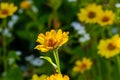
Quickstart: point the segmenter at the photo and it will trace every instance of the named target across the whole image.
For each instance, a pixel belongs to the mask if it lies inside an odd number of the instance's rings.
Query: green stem
[[[102,39],[105,39],[106,38],[105,33],[106,32],[104,32],[106,28],[102,27],[104,28],[101,28],[101,32],[100,30]]]
[[[104,80],[102,78],[102,71],[101,66],[100,59],[101,58],[97,57],[97,64],[99,75],[100,80]]]
[[[53,14],[50,14],[48,20],[48,27],[49,29],[52,25]]]
[[[3,35],[3,58],[4,68],[4,72],[7,73],[7,46],[6,37],[7,36]],[[6,27],[6,19],[3,20],[3,26],[5,30]]]
[[[116,56],[118,67],[118,71],[120,77],[120,59],[119,55],[117,56]]]
[[[106,29],[107,27],[109,37],[113,36],[112,35],[111,30],[111,26],[106,26]]]
[[[112,70],[110,63],[110,59],[109,59],[107,60],[106,61],[106,66],[108,71],[107,76],[107,80],[112,80],[112,79],[111,75],[110,77]]]
[[[3,36],[3,55],[4,67],[4,71],[7,72],[7,64],[6,55],[7,51],[6,46],[6,38],[7,37]]]
[[[85,74],[82,74],[84,80],[88,80]]]
[[[54,56],[57,66],[57,70],[55,70],[59,73],[61,73],[59,60],[58,49],[55,49],[53,52]]]

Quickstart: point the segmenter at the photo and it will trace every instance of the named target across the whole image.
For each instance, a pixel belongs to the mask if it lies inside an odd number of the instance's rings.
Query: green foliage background
[[[114,23],[113,25],[107,26],[105,27],[109,27],[108,29],[104,30],[98,25],[90,24],[86,24],[78,20],[77,14],[80,10],[80,8],[82,8],[91,3],[94,3],[102,5],[105,9],[109,9],[116,13],[119,11],[115,6],[116,3],[120,3],[120,1],[118,0],[77,0],[73,2],[69,2],[68,0],[30,0],[32,1],[32,5],[36,6],[38,12],[34,12],[31,8],[23,11],[22,13],[19,12],[20,8],[20,4],[23,0],[0,0],[0,4],[2,2],[7,2],[14,3],[18,8],[17,12],[14,14],[19,17],[17,21],[14,25],[10,30],[10,31],[12,35],[11,37],[6,37],[7,48],[7,52],[6,57],[3,57],[3,45],[2,47],[3,42],[2,33],[0,33],[0,80],[31,80],[33,74],[38,74],[39,76],[43,74],[50,75],[54,73],[54,69],[50,63],[48,63],[45,59],[43,65],[36,67],[30,64],[29,62],[25,61],[25,57],[31,55],[31,54],[35,56],[35,57],[44,56],[44,55],[53,57],[52,52],[43,53],[33,49],[37,45],[36,40],[39,33],[46,33],[44,32],[49,31],[52,29],[57,29],[61,28],[64,31],[69,31],[69,41],[59,49],[59,54],[62,73],[65,74],[69,75],[70,79],[71,80],[119,80],[120,78],[120,72],[118,72],[118,63],[115,57],[112,58],[108,60],[104,58],[103,58],[97,54],[97,48],[98,42],[102,37],[102,35],[105,35],[104,39],[112,36],[113,35],[109,36],[109,32],[111,35],[111,31],[112,27],[117,27],[118,31],[118,34],[120,34],[120,23]],[[79,59],[81,60],[83,57],[87,57],[93,60],[93,64],[90,70],[85,72],[84,74],[77,73],[72,71],[73,68],[75,64],[75,61]],[[90,35],[91,39],[88,41],[84,43],[80,43],[78,40],[81,36],[76,33],[78,32],[72,28],[71,23],[75,21],[79,22],[84,25],[86,30]],[[59,28],[55,28],[53,22],[54,17],[55,18],[56,18],[60,21],[61,25]],[[5,76],[4,71],[4,63],[5,59],[7,62],[7,73]],[[14,63],[11,64],[13,65],[8,65],[9,58],[13,58],[15,59]],[[19,56],[15,54],[15,50],[20,50],[23,54]],[[120,15],[117,15],[116,20],[116,21],[120,21]],[[6,22],[10,21],[12,16],[7,18],[6,17]],[[3,19],[0,19],[0,29],[2,26]],[[25,66],[25,70],[22,70],[21,67]],[[120,59],[120,55],[118,55],[119,57],[119,61]],[[93,28],[96,27],[98,28]]]

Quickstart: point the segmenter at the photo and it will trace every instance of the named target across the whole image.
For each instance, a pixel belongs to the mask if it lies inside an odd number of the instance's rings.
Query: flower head
[[[31,3],[27,0],[25,0],[21,2],[20,5],[21,9],[29,9],[31,5]]]
[[[99,25],[104,26],[110,24],[110,25],[113,24],[115,15],[112,11],[107,11],[109,10],[106,11],[101,13],[101,16],[99,16],[98,24],[101,24]]]
[[[89,70],[91,67],[92,63],[90,59],[84,58],[83,59],[81,62],[80,60],[76,61],[76,65],[73,69],[73,71],[82,73],[86,70]]]
[[[15,7],[13,3],[6,3],[2,2],[1,4],[0,2],[0,18],[5,18],[9,16],[12,16],[15,12],[17,9],[16,5]]]
[[[63,74],[56,74],[54,75],[49,76],[51,77],[47,77],[47,80],[69,80],[69,77],[67,75],[63,76],[61,75]]]
[[[100,55],[105,57],[106,58],[110,58],[118,54],[119,54],[120,50],[116,45],[114,40],[112,39],[108,39],[106,40],[100,40],[98,47],[98,54],[100,54]]]
[[[39,75],[35,74],[32,76],[32,80],[46,80],[47,76],[45,75],[37,76]]]
[[[63,45],[64,44],[68,41],[68,36],[69,32],[62,32],[62,31],[60,28],[57,32],[54,30],[49,31],[51,32],[46,32],[45,36],[43,33],[40,33],[38,36],[37,42],[40,43],[40,44],[35,47],[35,49],[40,50],[42,52],[46,52],[50,50],[52,50]]]
[[[102,10],[102,6],[94,4],[91,4],[87,6],[87,7],[80,10],[80,13],[78,13],[78,18],[80,21],[84,21],[86,23],[96,23],[98,19],[98,16],[101,14]]]

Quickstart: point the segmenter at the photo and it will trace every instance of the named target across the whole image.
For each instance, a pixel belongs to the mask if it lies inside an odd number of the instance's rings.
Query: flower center
[[[91,12],[93,11],[89,12],[88,17],[92,19],[93,18],[96,16],[95,13],[96,12]]]
[[[3,14],[8,14],[8,10],[4,9],[0,12]]]
[[[109,17],[105,16],[104,16],[102,20],[104,22],[108,22],[109,21]]]
[[[117,47],[115,46],[114,46],[111,42],[108,46],[109,51],[110,50],[113,50]]]
[[[57,42],[56,43],[53,39],[49,39],[48,42],[48,46],[50,47],[54,47]]]
[[[87,66],[87,65],[83,63],[81,66],[81,69],[85,69]]]

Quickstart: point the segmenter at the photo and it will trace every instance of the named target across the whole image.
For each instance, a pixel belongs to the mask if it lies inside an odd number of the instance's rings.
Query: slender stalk
[[[111,30],[111,26],[106,26],[106,29],[107,27],[109,37],[113,36],[112,35]]]
[[[85,74],[82,74],[84,80],[88,80]]]
[[[3,58],[4,68],[4,72],[7,73],[7,47],[6,36],[5,35],[1,36],[3,37]],[[3,27],[6,28],[6,19],[4,19],[3,22]]]
[[[59,73],[61,73],[59,60],[58,49],[55,49],[53,52],[54,56],[57,66],[57,70],[55,70]]]
[[[101,31],[101,35],[102,39],[105,39],[106,38],[105,33],[106,28],[103,27],[103,29],[102,27],[100,33]]]
[[[99,75],[100,80],[103,80],[102,77],[103,79],[102,75],[102,71],[101,67],[100,58],[97,57],[97,64]]]
[[[50,14],[48,20],[48,28],[50,28],[52,24],[53,14]]]
[[[118,71],[120,77],[120,59],[119,55],[117,56],[116,56],[118,67]]]
[[[6,46],[6,38],[7,37],[3,36],[3,57],[4,67],[4,71],[7,72],[7,64],[6,55],[7,51]]]
[[[112,77],[110,76],[112,71],[112,68],[110,64],[110,60],[108,60],[110,59],[106,60],[106,66],[108,71],[107,76],[107,80],[112,80]]]

